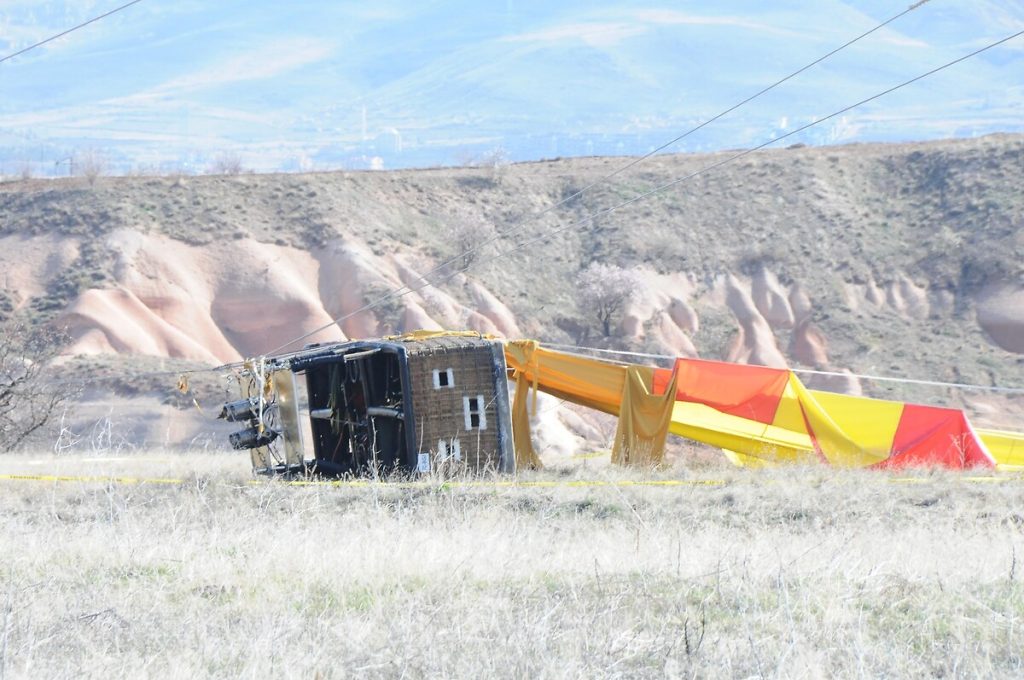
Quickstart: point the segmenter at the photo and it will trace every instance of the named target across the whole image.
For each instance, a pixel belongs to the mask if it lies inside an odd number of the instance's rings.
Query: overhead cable
[[[522,242],[491,257],[472,261],[436,281],[429,281],[426,277],[442,269],[443,265],[432,270],[419,278],[425,283],[416,287],[404,286],[332,321],[300,336],[272,350],[269,354],[274,354],[356,315],[374,308],[392,299],[400,298],[428,287],[443,284],[475,265],[489,263],[508,256],[528,246],[543,242],[558,234],[574,228],[585,226],[598,218],[662,192],[667,189],[695,178],[830,120],[933,75],[1016,38],[1024,34],[1022,30],[991,43],[921,74],[797,128],[780,136],[774,137],[757,145],[705,166],[693,172],[660,185],[650,190],[588,215],[582,219]]]
[[[777,80],[771,84],[645,154],[634,159],[611,172],[587,184],[570,195],[541,210],[521,218],[509,228],[499,232],[455,256],[443,262],[419,277],[422,280],[477,252],[498,240],[518,231],[542,217],[574,200],[595,187],[605,183],[734,111],[774,89],[854,44],[880,30],[931,0],[921,0],[863,33],[851,39],[793,72]],[[273,354],[320,331],[318,330],[271,350],[268,354]],[[381,301],[387,300],[408,288],[410,284],[405,284],[384,296]]]
[[[853,377],[866,380],[962,389],[1024,395],[1024,388],[1018,387],[980,385],[888,376],[882,376],[850,372],[828,371],[794,368],[785,368],[794,373],[812,375],[849,378]],[[620,356],[665,360],[673,361],[680,358],[674,355],[667,355],[617,350],[555,343],[542,343],[546,346],[557,349],[573,351],[582,351]]]
[[[97,16],[57,34],[5,56],[0,59],[0,64],[46,44],[92,24],[121,11],[141,2],[143,0],[132,0],[132,1],[111,10],[103,14]]]

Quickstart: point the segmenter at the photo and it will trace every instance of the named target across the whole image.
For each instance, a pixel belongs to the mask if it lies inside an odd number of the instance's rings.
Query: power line
[[[851,110],[901,89],[1018,37],[1024,35],[1024,31],[1019,31],[887,89],[780,136],[701,168],[687,175],[675,179],[607,208],[591,214],[583,219],[521,243],[492,257],[470,263],[435,282],[428,281],[425,277],[436,272],[438,268],[421,277],[423,285],[413,288],[404,286],[297,338],[273,350],[269,354],[274,354],[284,348],[296,343],[358,314],[373,309],[391,299],[402,297],[429,287],[443,284],[477,264],[484,264],[510,255],[530,245],[541,242],[572,228],[583,226],[597,218],[637,202],[750,154],[843,114]],[[243,366],[241,361],[208,369],[199,369],[174,373],[180,375],[227,370]],[[297,355],[297,351],[277,357],[282,359]]]
[[[470,263],[436,282],[429,281],[425,277],[439,270],[438,268],[421,277],[425,284],[414,288],[403,287],[356,310],[342,316],[323,326],[301,336],[272,351],[272,354],[360,313],[374,308],[391,298],[402,297],[430,286],[436,286],[446,282],[477,264],[484,264],[509,255],[528,246],[575,227],[583,226],[596,218],[627,206],[712,170],[827,121],[849,111],[921,80],[1020,36],[1024,31],[1019,31],[876,94],[778,137],[704,167],[690,174],[673,180],[610,207],[594,213],[581,220],[521,243],[490,258]],[[226,370],[243,366],[242,361],[207,369],[197,369],[178,372],[169,371],[151,373],[146,375],[183,375]],[[293,352],[279,358],[285,358],[298,354]]]
[[[931,0],[920,0],[876,26],[815,59],[803,67],[765,87],[713,117],[693,127],[642,156],[584,186],[569,196],[535,213],[525,216],[511,226],[462,253],[444,261],[420,276],[420,280],[425,281],[428,276],[437,272],[503,238],[546,215],[552,211],[580,197],[589,190],[623,173],[703,128],[726,116],[789,80],[791,80],[825,60],[868,36],[881,30],[893,23],[897,19],[929,2]],[[270,350],[266,353],[272,354],[331,327],[332,323]],[[381,303],[410,288],[409,283],[397,288],[374,302]],[[356,314],[372,307],[365,307],[351,313]]]
[[[582,219],[523,242],[491,257],[469,263],[436,282],[429,281],[425,278],[443,267],[436,268],[419,278],[425,283],[415,288],[404,286],[293,340],[271,351],[273,354],[360,313],[374,308],[393,298],[399,298],[428,287],[443,284],[477,264],[484,264],[510,255],[528,246],[545,241],[562,232],[591,223],[596,219],[649,197],[774,144],[926,78],[1018,37],[1024,34],[1023,30],[1010,35],[878,93],[797,128],[787,133],[703,167],[689,174],[672,180],[607,208],[594,212]]]
[[[845,372],[792,368],[786,368],[791,372],[801,374],[840,377],[854,377],[867,380],[952,388],[1013,394],[1024,394],[1024,388],[980,385],[887,376],[883,376]],[[558,349],[577,350],[621,356],[667,360],[677,360],[678,356],[615,350],[600,348],[579,346],[555,343],[542,343],[546,346]]]
[[[765,94],[854,44],[878,31],[930,1],[921,0],[869,30],[851,39],[811,62],[765,87],[743,100],[639,157],[582,187],[563,199],[539,211],[521,218],[509,228],[500,232],[463,252],[443,262],[419,277],[422,280],[448,267],[457,261],[475,253],[494,242],[515,232],[562,206],[566,205],[591,189],[612,179],[670,147],[741,107]],[[330,327],[333,323],[313,331],[271,350],[268,354],[273,354]],[[378,302],[383,302],[409,288],[409,284],[405,284],[382,297]],[[356,314],[367,310],[363,308],[351,314]]]
[[[132,0],[132,1],[111,10],[103,14],[99,15],[66,30],[1,58],[0,59],[0,64],[69,34],[94,23],[141,2],[143,0]]]
[[[864,38],[878,31],[930,1],[931,0],[921,0],[903,11],[841,45],[797,70],[767,86],[752,95],[672,139],[667,142],[608,174],[586,185],[569,196],[541,211],[531,218],[539,217],[573,200],[589,190],[617,176],[688,137],[694,133],[783,84]]]

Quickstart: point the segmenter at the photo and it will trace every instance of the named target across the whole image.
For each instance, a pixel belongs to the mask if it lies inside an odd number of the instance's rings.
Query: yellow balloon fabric
[[[612,455],[612,463],[645,467],[657,466],[663,462],[665,442],[672,418],[675,401],[676,373],[672,377],[671,388],[661,395],[652,394],[653,369],[639,366],[628,367],[622,395],[619,419]]]
[[[532,389],[620,417],[613,458],[617,463],[655,464],[661,461],[665,431],[720,448],[735,465],[755,467],[822,462],[839,467],[896,466],[926,464],[1024,469],[1024,433],[973,429],[961,411],[810,390],[790,371],[687,359],[678,361],[675,371],[618,363],[542,348],[535,340],[506,341],[506,359],[517,385],[513,419],[518,464],[537,468],[541,463],[530,442],[526,392]],[[949,454],[951,444],[971,454],[960,462]]]

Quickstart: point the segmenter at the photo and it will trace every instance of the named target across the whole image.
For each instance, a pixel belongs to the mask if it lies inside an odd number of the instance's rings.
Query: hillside
[[[507,335],[645,351],[983,384],[1024,385],[1024,136],[998,135],[969,140],[774,150],[753,154],[589,223],[585,216],[725,158],[731,154],[659,156],[484,249],[466,275],[357,314],[315,339],[371,336],[422,327],[466,327]],[[4,311],[67,324],[76,355],[146,355],[179,367],[185,362],[215,364],[261,353],[356,309],[461,252],[449,233],[454,224],[508,229],[624,163],[623,158],[584,158],[481,168],[287,175],[187,176],[14,181],[0,184],[0,259]],[[643,283],[612,337],[604,339],[574,296],[574,277],[594,260],[634,269]],[[966,395],[840,380],[833,388],[949,403]],[[490,262],[499,252],[548,232],[553,236]],[[1002,408],[992,397],[969,397],[981,412]]]

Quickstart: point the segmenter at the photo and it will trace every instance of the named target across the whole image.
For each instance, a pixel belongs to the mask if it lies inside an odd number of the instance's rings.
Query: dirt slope
[[[417,328],[471,328],[492,333],[775,365],[797,365],[990,384],[1024,383],[1024,137],[1003,135],[933,143],[784,149],[753,154],[614,213],[587,220],[597,211],[730,156],[726,154],[660,156],[484,248],[468,274],[359,312],[365,303],[403,284],[419,285],[419,275],[460,252],[448,231],[455,224],[492,225],[503,231],[623,164],[620,158],[558,160],[493,168],[463,168],[381,173],[103,178],[98,180],[24,181],[0,183],[0,309],[60,320],[72,331],[74,355],[146,355],[214,364],[269,351],[290,339],[352,313],[341,325],[314,335],[315,340],[371,336]],[[575,301],[573,280],[588,263],[600,260],[635,269],[643,285],[610,339],[599,336],[597,325]],[[830,387],[890,396],[913,396],[911,389],[840,379]],[[500,251],[555,229],[551,238],[485,264]]]

